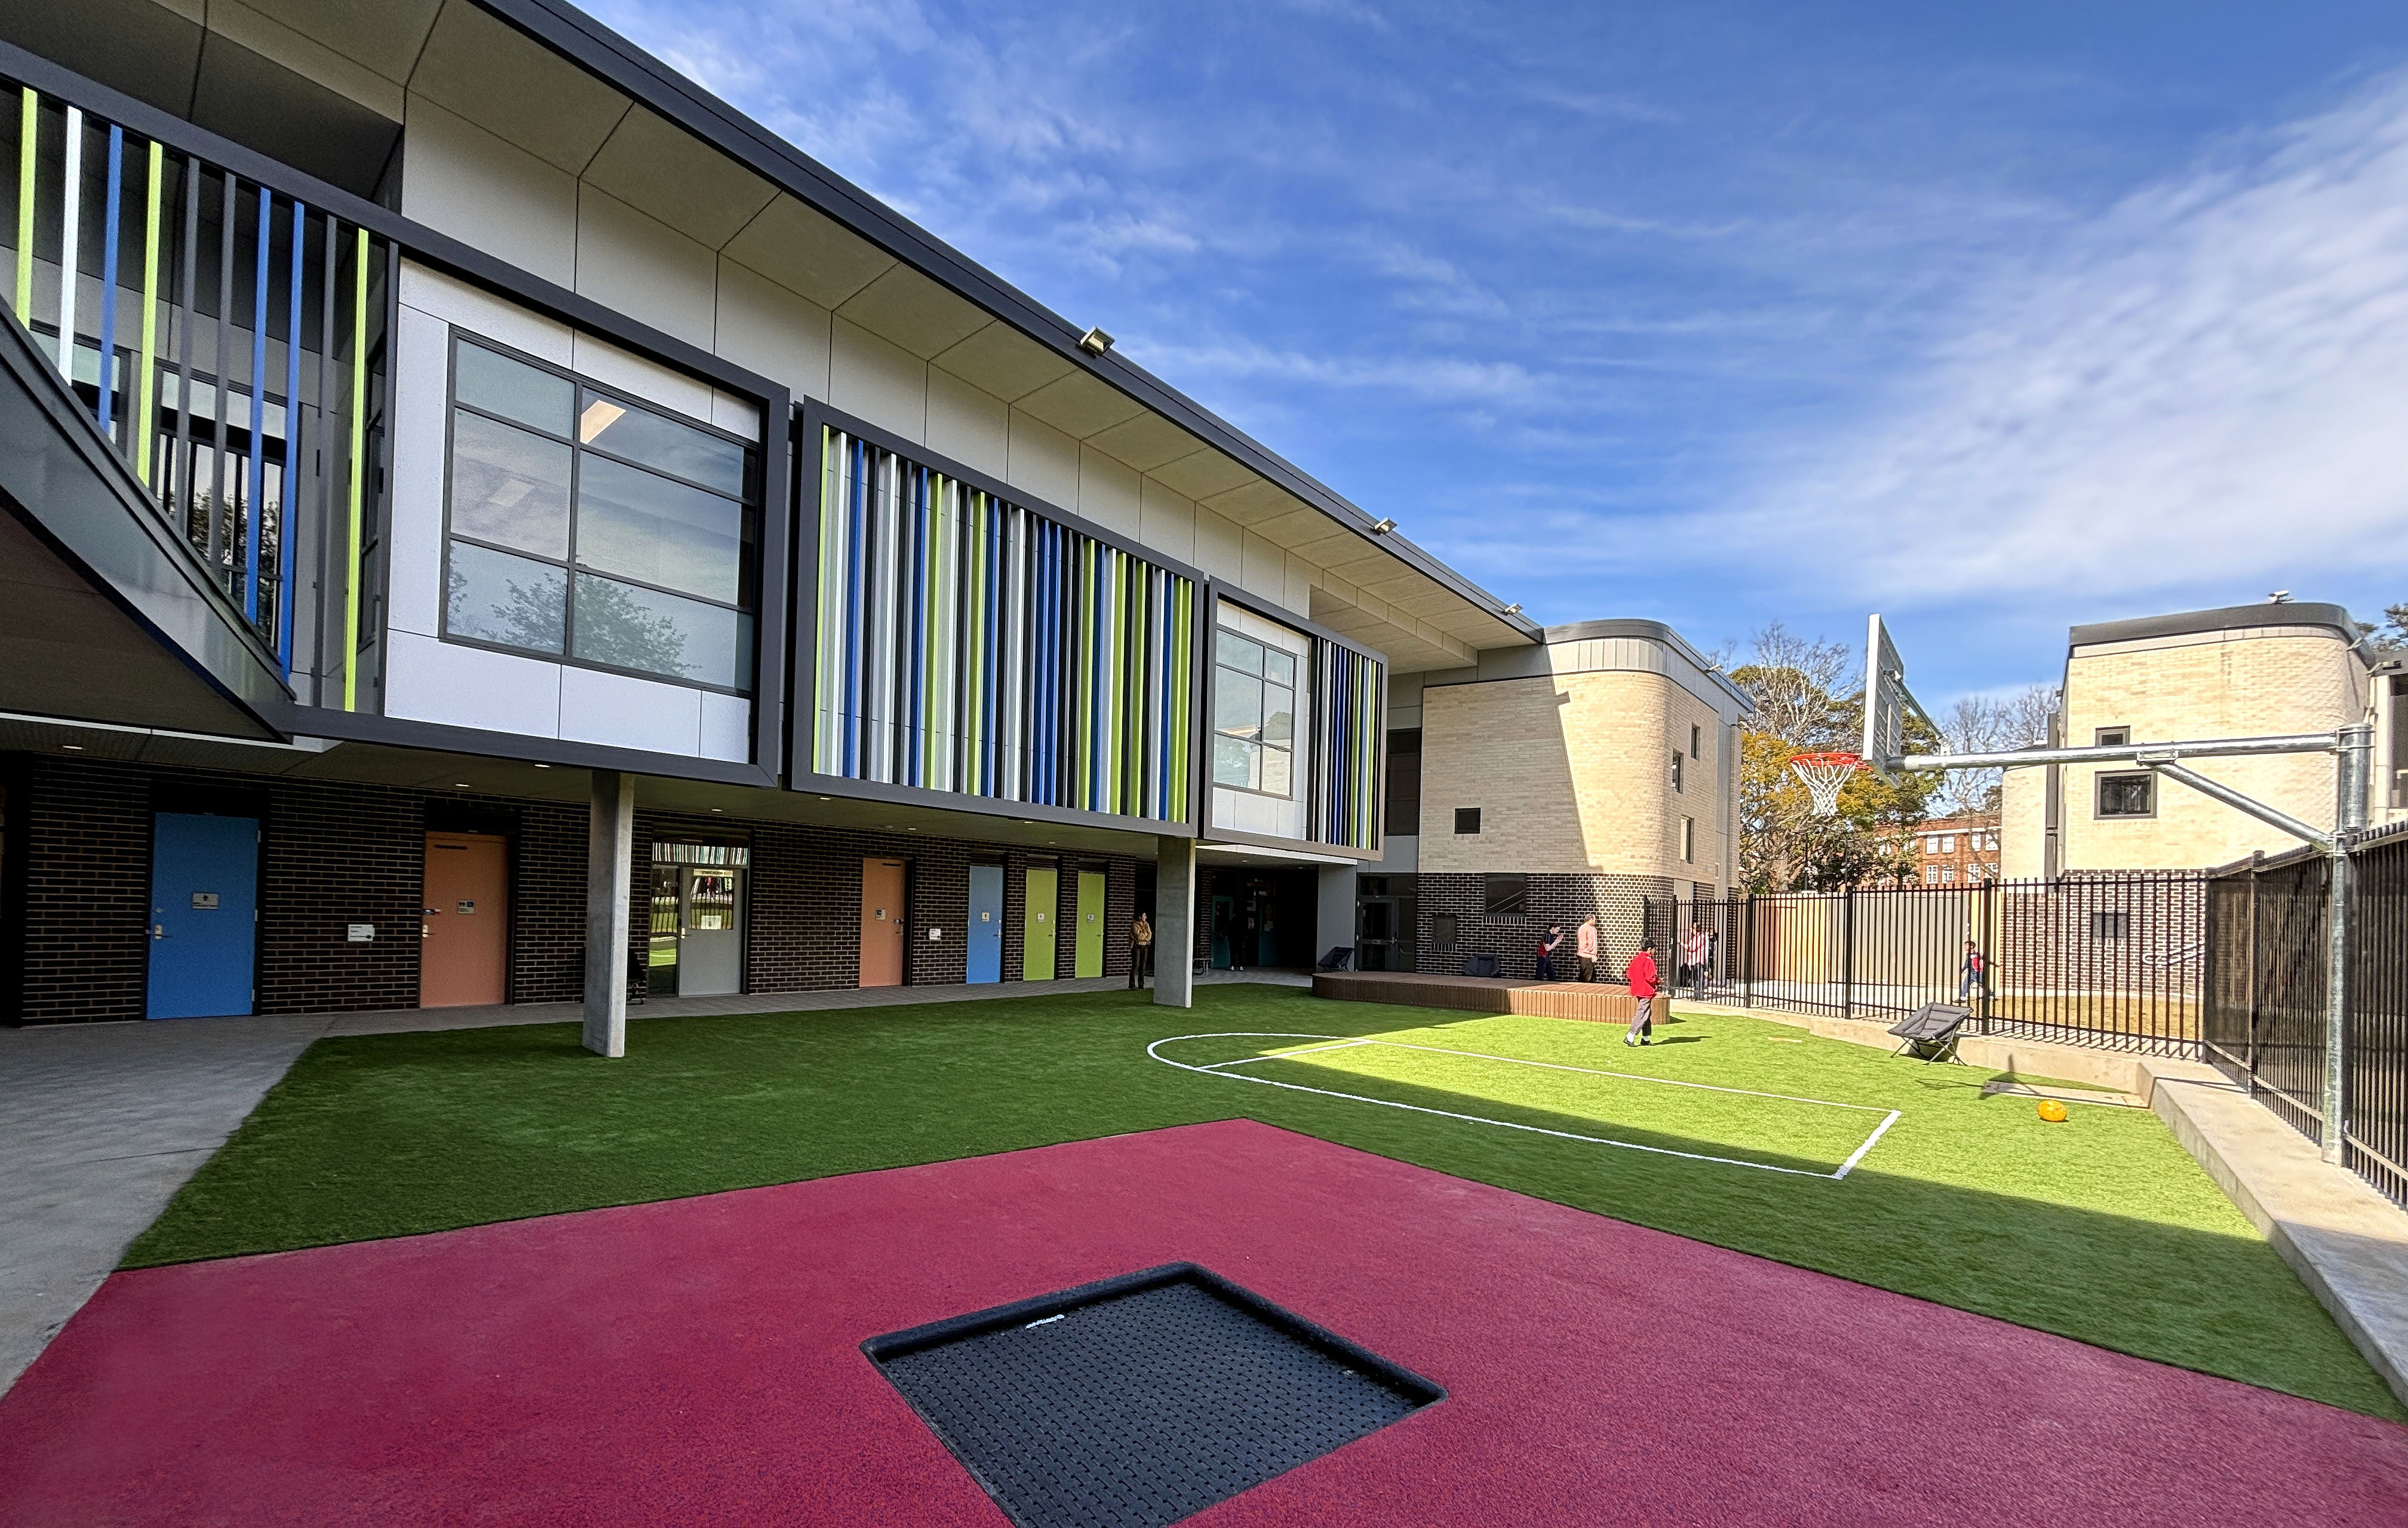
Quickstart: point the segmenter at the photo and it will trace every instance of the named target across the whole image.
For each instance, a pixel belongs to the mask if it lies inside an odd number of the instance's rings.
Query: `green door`
[[[1106,875],[1101,872],[1082,871],[1078,872],[1077,916],[1074,976],[1094,977],[1104,974]]]
[[[1049,868],[1027,870],[1025,879],[1023,980],[1044,981],[1055,978],[1058,897],[1058,871]]]

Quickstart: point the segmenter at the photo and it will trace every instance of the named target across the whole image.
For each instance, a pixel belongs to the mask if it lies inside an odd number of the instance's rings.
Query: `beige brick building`
[[[1418,757],[1418,800],[1411,806],[1412,840],[1398,835],[1400,802],[1391,800],[1389,881],[1401,881],[1411,853],[1421,970],[1455,970],[1466,954],[1498,954],[1507,974],[1529,974],[1531,949],[1548,923],[1599,914],[1608,928],[1608,960],[1627,959],[1643,906],[1668,913],[1672,901],[1723,895],[1735,872],[1740,731],[1749,702],[1670,627],[1647,620],[1601,620],[1547,628],[1541,647],[1484,653],[1477,667],[1403,677],[1392,693],[1391,728],[1411,730]]]
[[[2378,673],[2345,609],[2331,604],[2266,603],[2083,626],[2071,628],[2053,742],[2064,747],[2325,732],[2376,713],[2392,722],[2391,673]],[[2012,879],[2097,870],[2199,868],[2296,846],[2286,835],[2187,788],[2129,765],[2055,765],[2006,771],[2003,793],[2003,873]],[[2334,758],[2322,753],[2186,761],[2192,769],[2319,828],[2330,829],[2336,816]],[[2400,752],[2387,726],[2378,734],[2373,821],[2391,814]]]

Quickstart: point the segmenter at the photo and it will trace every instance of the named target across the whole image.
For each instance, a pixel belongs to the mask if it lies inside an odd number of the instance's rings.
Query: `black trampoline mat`
[[[1386,1426],[1444,1396],[1437,1386],[1193,1264],[1171,1264],[869,1340],[862,1349],[1020,1528],[1160,1528]]]

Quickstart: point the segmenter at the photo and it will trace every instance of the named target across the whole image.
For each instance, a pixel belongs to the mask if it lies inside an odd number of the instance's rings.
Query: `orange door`
[[[867,987],[903,985],[904,976],[905,910],[904,905],[906,861],[871,858],[864,860],[860,949],[860,987]]]
[[[425,842],[422,936],[421,1007],[502,1003],[505,1000],[509,923],[507,841],[498,835],[430,831]]]

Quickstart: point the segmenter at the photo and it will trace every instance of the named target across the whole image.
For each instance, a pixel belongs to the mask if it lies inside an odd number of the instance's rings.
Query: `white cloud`
[[[2376,80],[2335,109],[2223,152],[2187,174],[2134,193],[2053,248],[1986,282],[1923,368],[1913,371],[1886,407],[1827,442],[1801,446],[1746,495],[1729,527],[1769,563],[1804,559],[1878,598],[2048,593],[2091,597],[2263,583],[2342,567],[2408,566],[2408,75]]]

